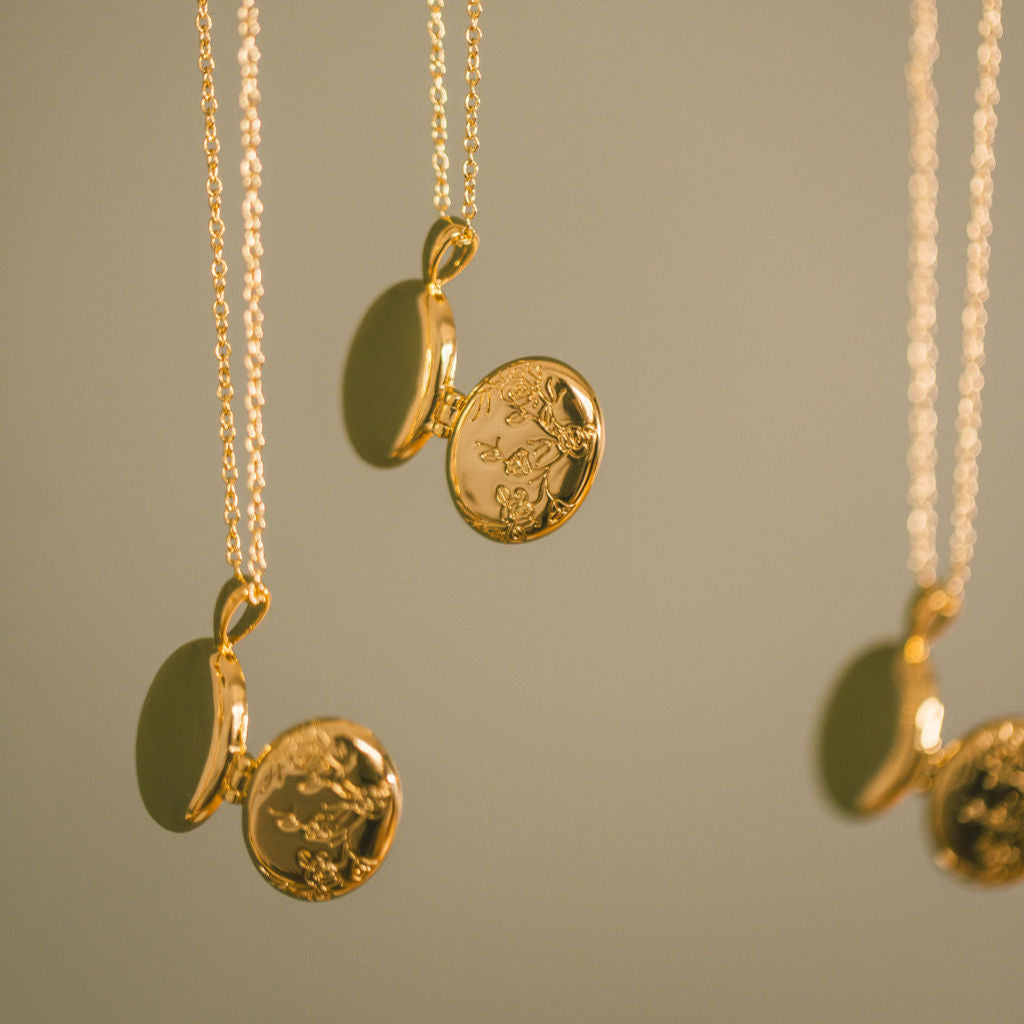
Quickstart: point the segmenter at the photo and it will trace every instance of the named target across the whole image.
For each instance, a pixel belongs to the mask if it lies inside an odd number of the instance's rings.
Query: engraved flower
[[[520,447],[504,460],[505,473],[510,476],[529,476],[533,471],[533,467],[531,463],[530,453],[524,447]]]
[[[554,525],[566,518],[574,511],[576,507],[575,503],[569,503],[553,497],[551,497],[548,507],[547,519],[548,525]]]
[[[321,729],[309,735],[292,741],[288,759],[290,768],[293,773],[310,775],[328,773],[331,769],[330,739]]]
[[[591,426],[567,425],[558,424],[556,428],[556,442],[559,449],[562,453],[573,458],[582,458],[589,452],[595,429]]]
[[[492,463],[503,462],[506,475],[528,477],[534,470],[531,459],[531,454],[526,448],[520,447],[507,456],[502,451],[500,445],[501,438],[499,434],[493,445],[487,442],[476,441],[474,445],[483,450],[478,453],[481,461]]]
[[[363,881],[376,870],[380,862],[379,859],[359,856],[352,852],[350,861],[349,870],[350,877],[352,882],[357,884]]]
[[[514,407],[521,408],[535,403],[540,399],[543,375],[539,366],[532,366],[519,364],[507,369],[501,381],[501,396],[503,400]]]
[[[332,860],[328,852],[322,850],[315,853],[306,849],[299,849],[297,853],[297,860],[303,870],[305,882],[320,896],[328,897],[333,889],[339,888],[342,883],[341,872],[338,864]]]
[[[495,496],[501,507],[500,519],[507,525],[509,539],[522,539],[524,529],[534,523],[536,516],[536,510],[534,504],[530,500],[526,490],[522,487],[517,487],[511,490],[506,485],[501,485],[496,488]]]

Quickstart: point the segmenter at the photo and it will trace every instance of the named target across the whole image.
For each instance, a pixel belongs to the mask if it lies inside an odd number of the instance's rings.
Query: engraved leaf
[[[500,434],[496,439],[493,445],[489,445],[487,442],[479,441],[475,442],[476,447],[484,449],[479,454],[480,459],[485,462],[494,463],[503,461],[504,457],[500,448]]]

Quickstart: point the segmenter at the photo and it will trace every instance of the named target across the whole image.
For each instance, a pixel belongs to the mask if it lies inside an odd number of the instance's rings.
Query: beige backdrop
[[[815,730],[833,675],[854,650],[897,629],[911,581],[904,567],[906,5],[895,0],[757,3],[489,3],[483,17],[479,253],[449,293],[459,328],[461,388],[510,357],[546,351],[579,367],[598,390],[608,423],[606,459],[586,506],[561,533],[524,548],[502,548],[467,530],[448,501],[441,443],[391,472],[362,465],[343,433],[338,390],[348,342],[365,308],[386,286],[414,274],[432,215],[425,3],[267,4],[263,16],[268,547],[275,609],[244,650],[254,748],[303,717],[340,714],[372,726],[398,761],[406,807],[392,855],[370,885],[330,906],[303,906],[274,893],[249,866],[235,807],[186,837],[163,833],[144,815],[133,773],[134,723],[152,675],[174,647],[207,631],[211,603],[224,576],[195,29],[189,3],[0,3],[2,91],[2,617],[4,1018],[14,1021],[719,1021],[812,1022],[1020,1020],[1022,888],[990,893],[963,886],[931,866],[920,799],[864,825],[833,814],[814,775]],[[938,652],[951,736],[990,716],[1024,709],[1019,646],[1024,413],[1024,8],[1010,0],[1006,10],[978,556],[965,616]],[[941,27],[942,492],[948,494],[978,5],[947,1]],[[234,305],[239,310],[234,4],[214,2]],[[461,8],[451,5],[449,66],[460,66]]]

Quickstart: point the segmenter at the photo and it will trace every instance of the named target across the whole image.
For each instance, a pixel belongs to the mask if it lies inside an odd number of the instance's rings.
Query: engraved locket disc
[[[361,884],[376,871],[391,845],[401,810],[401,793],[397,770],[378,740],[368,729],[342,719],[321,719],[295,726],[274,740],[255,760],[247,790],[242,823],[248,850],[260,873],[275,887],[289,895],[313,901],[332,899]]]
[[[507,543],[531,540],[553,531],[575,512],[589,490],[598,469],[603,448],[603,422],[594,391],[576,370],[552,358],[535,357],[508,362],[477,384],[467,396],[454,423],[449,442],[447,472],[453,500],[466,521],[484,535]]]

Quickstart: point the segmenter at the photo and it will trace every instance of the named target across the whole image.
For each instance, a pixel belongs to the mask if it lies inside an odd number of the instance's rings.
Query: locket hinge
[[[446,387],[441,391],[431,416],[430,428],[436,436],[447,439],[451,436],[455,422],[466,405],[466,397],[452,387]]]
[[[233,757],[230,763],[224,779],[224,800],[230,803],[240,804],[244,802],[255,767],[256,761],[243,751],[240,755]]]

